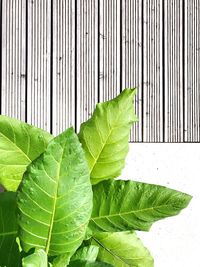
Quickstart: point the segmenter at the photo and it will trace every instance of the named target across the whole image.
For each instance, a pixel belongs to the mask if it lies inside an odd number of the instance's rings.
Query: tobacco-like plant
[[[121,267],[150,267],[154,265],[152,256],[136,235],[136,230],[148,231],[153,223],[161,219],[178,214],[191,201],[191,196],[162,186],[131,181],[115,180],[120,174],[125,164],[125,158],[128,152],[128,140],[131,126],[137,119],[134,113],[133,100],[135,89],[125,89],[121,94],[111,101],[98,104],[91,118],[86,122],[82,124],[78,136],[71,127],[56,137],[42,130],[17,120],[0,115],[0,183],[6,191],[0,194],[0,267],[23,267],[62,267],[66,266],[75,267],[83,266],[98,267],[108,266]]]

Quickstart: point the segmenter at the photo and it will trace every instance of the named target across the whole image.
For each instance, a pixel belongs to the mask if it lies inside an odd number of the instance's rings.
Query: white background
[[[155,261],[155,267],[200,267],[200,261],[199,257],[200,249],[200,144],[195,143],[189,144],[173,143],[131,143],[129,153],[126,162],[126,166],[122,174],[122,178],[158,184],[182,191],[193,196],[192,200],[188,207],[177,216],[168,218],[155,223],[149,232],[138,232],[139,236],[150,251]]]

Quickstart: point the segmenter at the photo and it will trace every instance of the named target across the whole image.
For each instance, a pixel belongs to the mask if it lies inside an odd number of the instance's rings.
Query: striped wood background
[[[1,113],[18,118],[57,134],[72,124],[78,130],[80,123],[89,117],[97,102],[113,98],[125,87],[138,87],[138,93],[136,97],[136,111],[139,117],[139,122],[134,126],[131,134],[130,141],[143,142],[200,142],[200,0],[192,0],[92,0],[0,0],[1,27],[0,32],[1,60]]]

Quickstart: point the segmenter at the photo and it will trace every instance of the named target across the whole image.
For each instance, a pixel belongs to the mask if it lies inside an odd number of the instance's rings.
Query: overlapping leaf
[[[150,254],[148,250],[144,247],[142,243],[135,233],[131,232],[120,232],[118,233],[99,233],[94,235],[93,240],[93,244],[98,245],[99,249],[98,259],[105,262],[109,263],[116,267],[154,267],[153,259]]]
[[[23,180],[18,193],[19,232],[19,236],[21,241],[22,247],[26,252],[33,247],[44,249],[48,255],[72,254],[79,247],[84,237],[89,218],[90,218],[92,206],[92,191],[89,176],[88,166],[82,149],[78,139],[72,128],[66,131],[52,140],[43,154],[29,165],[24,175]]]
[[[0,162],[0,182],[7,190],[12,191],[16,190],[20,182],[28,164],[36,158],[43,152],[46,147],[48,142],[53,138],[50,134],[46,132],[41,129],[37,128],[15,119],[0,115],[0,155],[1,153]]]
[[[77,251],[73,256],[71,259],[69,266],[70,267],[112,267],[112,265],[102,262],[96,261],[99,251],[99,247],[95,245],[90,245],[88,246],[84,246],[77,250]]]
[[[78,249],[74,255],[72,256],[71,260],[73,261],[77,260],[88,261],[92,262],[96,261],[97,256],[99,251],[99,247],[97,246],[91,245],[89,246],[84,246]]]
[[[54,259],[52,265],[49,266],[53,267],[64,267],[68,266],[71,256],[71,253],[66,253],[61,255],[60,255],[55,258]]]
[[[96,108],[91,119],[81,125],[79,137],[85,151],[86,157],[89,165],[90,171],[91,182],[95,184],[103,180],[118,177],[125,163],[125,158],[128,152],[128,140],[131,126],[133,122],[138,121],[134,113],[133,102],[133,97],[135,94],[135,89],[125,89],[122,93],[113,100],[97,104]]]
[[[89,226],[94,233],[100,231],[109,232],[131,230],[141,230],[148,231],[151,226],[155,221],[171,216],[177,215],[181,210],[187,206],[191,199],[191,196],[181,192],[167,188],[162,186],[131,181],[114,180],[104,181],[94,186],[93,187],[93,210]]]
[[[23,258],[22,262],[22,266],[25,267],[48,267],[48,263],[47,254],[43,251],[45,250],[39,249],[37,249],[34,253],[24,258]]]
[[[5,193],[0,193],[0,266],[13,267],[13,266],[17,267],[21,266],[20,254],[18,246],[16,242],[17,231],[16,212],[16,193],[12,192],[3,192]]]

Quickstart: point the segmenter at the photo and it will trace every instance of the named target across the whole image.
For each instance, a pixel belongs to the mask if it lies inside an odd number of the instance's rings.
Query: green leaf
[[[17,267],[21,266],[20,254],[18,246],[16,242],[17,229],[16,214],[16,193],[12,192],[3,192],[5,193],[0,193],[0,266],[13,267],[13,266]]]
[[[24,258],[23,258],[22,262],[22,266],[25,267],[48,267],[47,256],[48,255],[44,252],[45,251],[41,249],[37,249],[34,253]]]
[[[83,146],[90,170],[90,174],[92,185],[104,180],[117,177],[120,175],[121,171],[125,164],[125,158],[128,152],[128,142],[131,126],[133,122],[138,121],[134,113],[133,100],[136,90],[134,89],[125,89],[122,93],[113,100],[97,104],[97,105],[92,117],[86,122],[82,124],[80,129],[79,138]]]
[[[0,183],[9,191],[16,191],[19,184],[26,169],[27,165],[40,155],[45,149],[48,143],[53,137],[53,136],[43,130],[30,125],[15,119],[0,115],[0,155],[1,153],[0,162]]]
[[[53,256],[63,254],[73,254],[75,250],[79,247],[84,237],[89,219],[91,214],[92,206],[92,190],[90,182],[88,166],[82,149],[77,136],[72,128],[70,128],[55,138],[48,144],[47,148],[43,154],[29,165],[24,175],[17,197],[19,218],[19,235],[23,249],[27,252],[30,248],[35,247],[44,249],[47,254]]]
[[[72,257],[71,259],[72,261],[79,260],[93,262],[96,260],[99,250],[99,247],[98,246],[90,245],[91,246],[87,246],[79,248],[76,252]]]
[[[158,220],[171,216],[177,215],[180,211],[188,205],[191,199],[191,196],[184,193],[161,186],[131,181],[113,180],[104,181],[93,187],[93,210],[89,226],[90,229],[94,232],[102,231],[107,232],[111,232],[131,230],[139,230],[148,231],[153,223]]]
[[[148,251],[143,245],[139,238],[138,238],[134,232],[120,232],[118,233],[100,233],[96,234],[93,238],[93,244],[98,245],[100,249],[98,256],[98,260],[106,262],[111,264],[116,267],[154,267],[153,259]]]
[[[64,267],[68,266],[71,256],[71,253],[67,253],[67,254],[60,255],[53,260],[53,262],[52,267]]]

